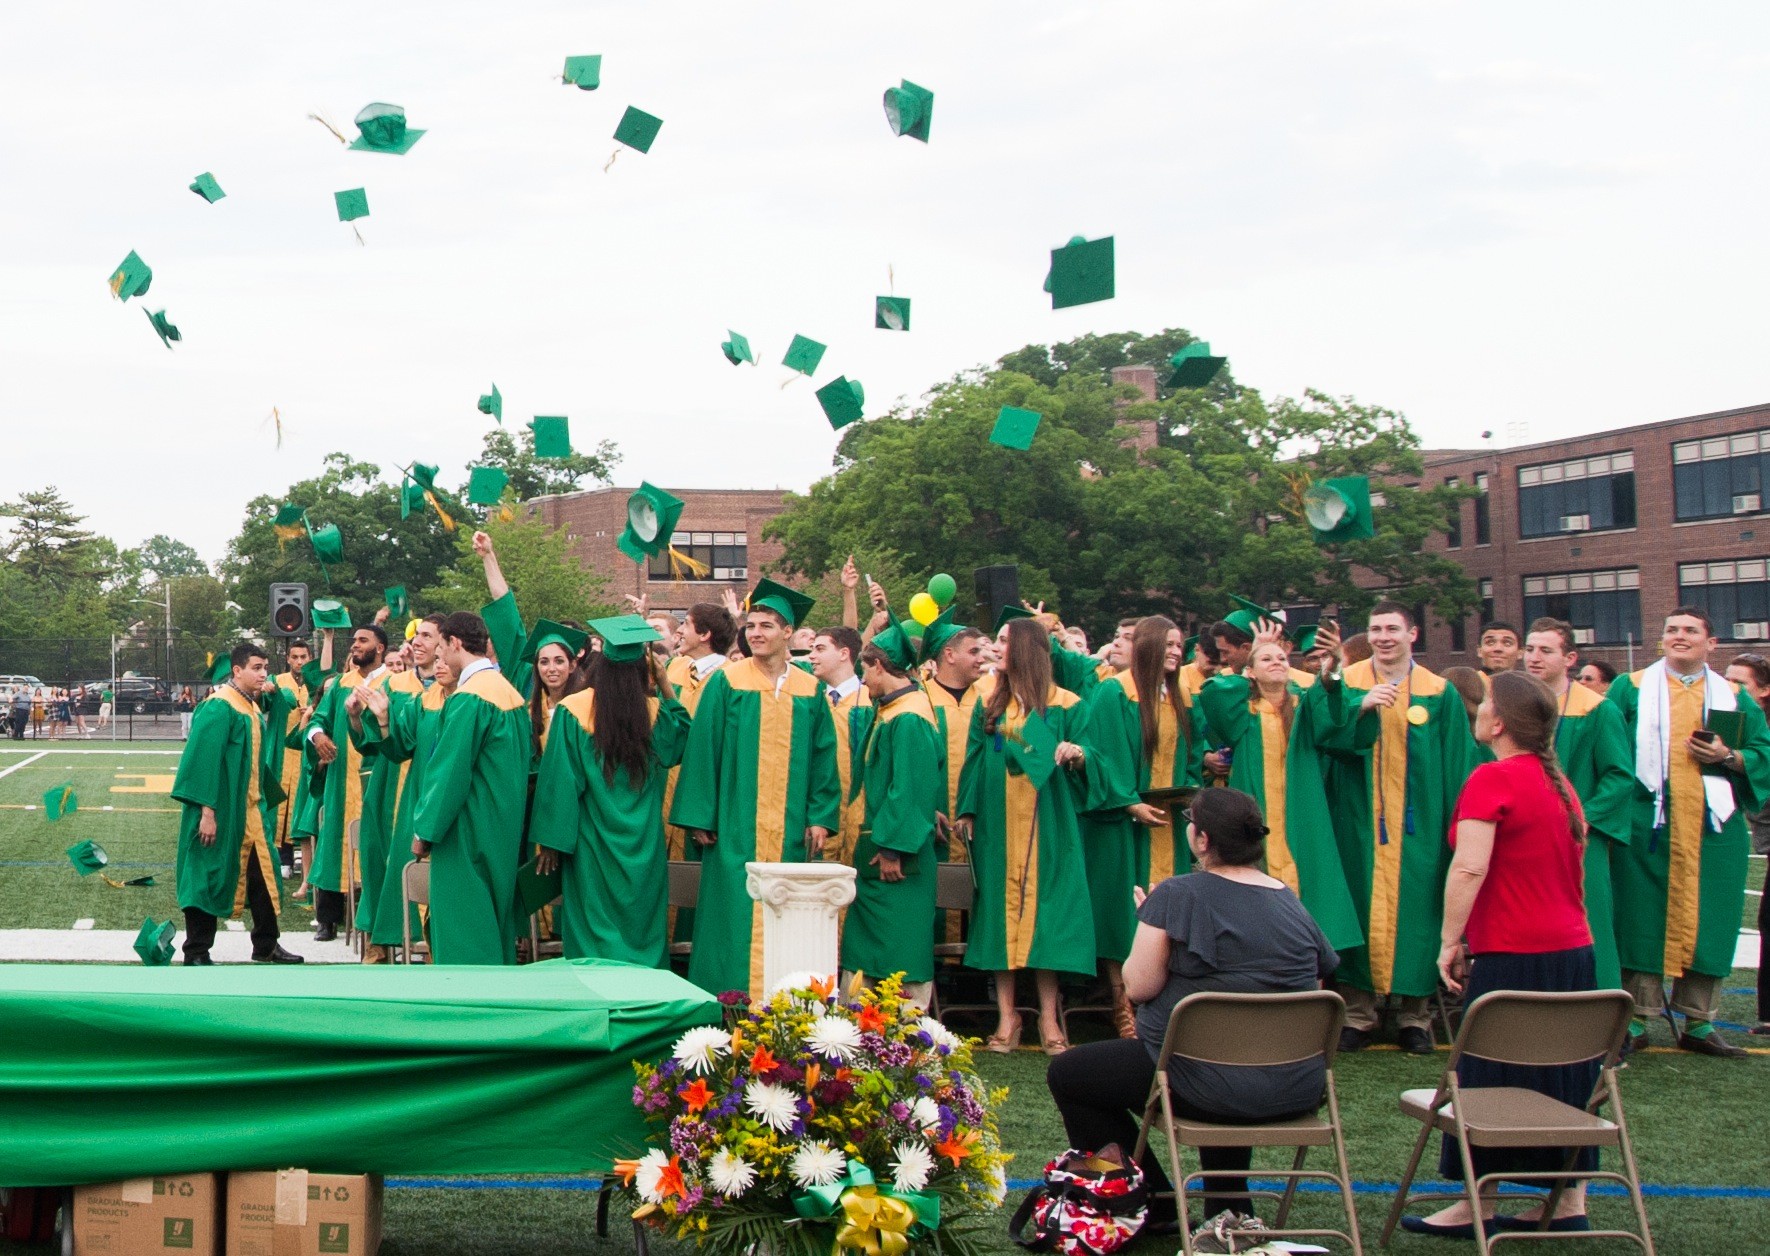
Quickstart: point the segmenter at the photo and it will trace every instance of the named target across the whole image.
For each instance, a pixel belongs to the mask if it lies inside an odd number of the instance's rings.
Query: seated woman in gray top
[[[1220,788],[1200,791],[1187,817],[1187,841],[1197,861],[1197,871],[1165,880],[1139,899],[1138,928],[1124,972],[1127,995],[1137,1006],[1137,1039],[1096,1042],[1075,1047],[1053,1060],[1046,1078],[1072,1146],[1095,1151],[1113,1142],[1132,1148],[1170,1013],[1183,997],[1205,991],[1265,993],[1316,990],[1338,965],[1338,956],[1295,895],[1280,881],[1261,872],[1267,830],[1256,801],[1241,790]],[[1293,1065],[1266,1067],[1223,1067],[1178,1060],[1170,1062],[1170,1082],[1176,1115],[1220,1123],[1258,1123],[1312,1113],[1324,1098],[1325,1064],[1320,1058]],[[1205,1190],[1231,1193],[1217,1206],[1252,1217],[1245,1175],[1253,1157],[1251,1147],[1202,1148],[1201,1168],[1235,1174],[1206,1178]],[[1140,1161],[1150,1192],[1172,1190],[1152,1149]],[[1172,1199],[1152,1201],[1149,1220],[1157,1226],[1177,1222]]]

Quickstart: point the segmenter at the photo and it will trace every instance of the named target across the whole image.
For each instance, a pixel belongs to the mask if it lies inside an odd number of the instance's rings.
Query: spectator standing
[[[179,691],[174,704],[180,720],[180,736],[187,739],[190,735],[195,702],[193,690],[188,686],[183,686]]]

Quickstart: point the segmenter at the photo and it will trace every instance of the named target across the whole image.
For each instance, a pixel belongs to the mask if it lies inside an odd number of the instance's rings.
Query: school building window
[[[1674,481],[1675,517],[1679,522],[1761,513],[1765,508],[1765,497],[1770,491],[1770,430],[1677,443],[1672,446]]]
[[[709,569],[703,576],[685,572],[683,578],[726,581],[748,579],[747,534],[743,532],[697,532],[679,531],[672,534],[671,548]],[[649,578],[666,580],[675,578],[669,554],[665,552],[651,557],[648,563]]]
[[[1523,622],[1526,632],[1530,623],[1543,616],[1565,620],[1573,626],[1576,645],[1618,645],[1641,641],[1640,582],[1638,568],[1524,577]]]
[[[1446,548],[1451,549],[1461,548],[1462,540],[1463,502],[1459,499],[1451,503],[1451,511],[1446,536]],[[1456,477],[1448,477],[1445,482],[1446,487],[1454,488],[1459,486],[1460,480]]]
[[[1491,520],[1490,511],[1489,478],[1486,472],[1474,475],[1474,483],[1479,493],[1474,502],[1475,541],[1477,545],[1491,544]]]
[[[1633,451],[1523,467],[1518,469],[1520,537],[1525,539],[1581,532],[1631,528],[1637,525]]]
[[[1717,638],[1728,641],[1770,641],[1770,565],[1761,560],[1686,563],[1678,565],[1679,604],[1698,607],[1710,616]]]
[[[1480,599],[1479,622],[1482,627],[1494,620],[1495,614],[1494,581],[1490,578],[1483,578],[1478,581],[1478,588]]]

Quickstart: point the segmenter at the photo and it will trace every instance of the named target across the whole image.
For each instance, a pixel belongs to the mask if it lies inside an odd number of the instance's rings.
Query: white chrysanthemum
[[[805,1045],[813,1052],[826,1058],[840,1059],[845,1062],[853,1059],[860,1049],[860,1031],[853,1022],[842,1017],[825,1014],[813,1022],[805,1036]]]
[[[928,1034],[936,1046],[944,1045],[951,1049],[957,1049],[961,1044],[961,1039],[938,1020],[932,1017],[924,1016],[917,1022],[917,1028]]]
[[[985,1176],[989,1186],[989,1197],[992,1203],[999,1205],[1005,1200],[1007,1192],[1007,1181],[1004,1167],[997,1165],[991,1165],[985,1171]]]
[[[740,1196],[757,1180],[756,1170],[740,1156],[723,1147],[714,1156],[708,1166],[709,1180],[715,1191],[728,1198]]]
[[[778,994],[804,990],[809,990],[814,982],[833,984],[834,978],[828,975],[815,973],[807,970],[802,970],[787,974],[774,984],[769,993],[770,998]]]
[[[918,1128],[927,1129],[939,1124],[940,1116],[937,1104],[927,1096],[919,1096],[912,1105],[912,1120]]]
[[[802,1188],[831,1185],[841,1177],[846,1166],[845,1156],[826,1142],[820,1140],[804,1144],[793,1156],[789,1168],[796,1184]]]
[[[673,1057],[690,1072],[698,1074],[712,1071],[717,1058],[728,1053],[731,1042],[731,1035],[723,1029],[710,1026],[701,1026],[687,1031],[679,1038],[673,1049]]]
[[[898,1192],[920,1191],[926,1185],[936,1167],[933,1155],[925,1144],[917,1140],[903,1140],[894,1147],[893,1174],[893,1187]]]
[[[660,1177],[669,1162],[668,1154],[659,1148],[650,1151],[639,1161],[635,1176],[635,1184],[644,1202],[655,1204],[662,1202],[662,1196],[657,1189]]]
[[[794,1093],[784,1087],[771,1083],[752,1081],[745,1088],[745,1106],[756,1118],[777,1131],[786,1131],[793,1123],[797,1116],[797,1102]]]

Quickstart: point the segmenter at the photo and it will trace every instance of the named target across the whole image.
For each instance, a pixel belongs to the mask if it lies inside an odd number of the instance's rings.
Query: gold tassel
[[[453,532],[456,527],[456,523],[432,491],[426,490],[424,495],[426,502],[434,508],[446,531]]]
[[[324,117],[316,113],[308,113],[307,118],[318,122],[336,137],[340,143],[348,146],[349,142],[345,136]]]
[[[610,158],[603,168],[603,173],[607,174],[618,157],[620,150],[618,146],[612,154]]]
[[[673,577],[677,579],[683,579],[682,571],[686,570],[698,579],[704,579],[710,571],[709,566],[685,554],[671,546],[667,551]]]

